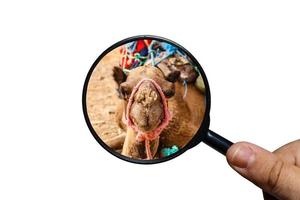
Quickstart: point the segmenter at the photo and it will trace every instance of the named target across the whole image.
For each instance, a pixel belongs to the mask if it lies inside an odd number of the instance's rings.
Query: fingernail
[[[236,167],[243,168],[247,168],[247,167],[252,160],[254,159],[254,155],[255,155],[252,149],[248,147],[243,145],[240,145],[236,147],[233,147],[232,152],[233,152],[231,155],[229,160],[230,164]]]

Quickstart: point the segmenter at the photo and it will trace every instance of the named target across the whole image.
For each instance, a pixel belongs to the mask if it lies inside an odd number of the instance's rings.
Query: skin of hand
[[[252,182],[263,190],[264,200],[300,200],[300,140],[295,141],[287,144],[279,148],[272,153],[256,145],[246,142],[238,142],[231,146],[227,152],[226,157],[229,164],[233,169],[245,178]]]

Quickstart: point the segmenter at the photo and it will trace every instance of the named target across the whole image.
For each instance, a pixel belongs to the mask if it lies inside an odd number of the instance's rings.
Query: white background
[[[247,1],[168,1],[80,1],[10,1],[0,2],[0,119],[0,199],[141,199],[145,200],[162,199],[262,199],[261,191],[255,186],[235,173],[227,164],[225,158],[204,144],[199,145],[173,160],[162,164],[146,166],[124,162],[106,152],[94,139],[85,124],[81,104],[82,87],[88,70],[100,53],[115,42],[130,36],[141,34],[151,34],[166,37],[177,42],[187,48],[202,64],[210,83],[212,100],[211,111],[211,129],[234,141],[247,140],[271,150],[300,137],[299,117],[300,109],[300,31],[299,26],[300,8],[296,1]]]

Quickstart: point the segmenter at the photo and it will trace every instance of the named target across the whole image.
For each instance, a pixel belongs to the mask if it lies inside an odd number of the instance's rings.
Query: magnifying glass
[[[88,73],[83,87],[83,110],[86,122],[93,136],[103,148],[115,156],[126,161],[143,164],[151,164],[163,162],[174,158],[200,143],[201,141],[225,155],[228,149],[233,143],[209,129],[210,94],[209,85],[205,74],[200,64],[188,50],[171,40],[160,37],[143,35],[125,39],[114,44],[102,53],[94,63]]]

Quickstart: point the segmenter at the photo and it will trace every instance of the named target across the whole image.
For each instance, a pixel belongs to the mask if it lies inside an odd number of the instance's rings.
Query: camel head
[[[127,108],[126,112],[128,117],[134,125],[136,127],[143,132],[150,132],[158,127],[162,122],[166,116],[166,99],[172,97],[175,93],[175,87],[174,83],[167,80],[166,79],[163,73],[159,68],[151,66],[143,66],[132,69],[126,76],[123,72],[121,68],[117,67],[114,68],[114,77],[118,85],[118,90],[120,98],[124,99],[127,104]]]

